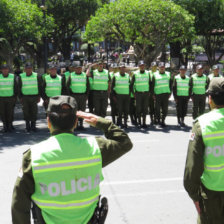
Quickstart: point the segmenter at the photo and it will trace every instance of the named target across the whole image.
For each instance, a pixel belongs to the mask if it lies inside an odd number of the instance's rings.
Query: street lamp
[[[43,50],[44,54],[44,71],[46,74],[47,68],[48,55],[48,51],[47,40],[46,33],[44,33],[43,42],[44,40],[44,46]],[[45,0],[42,0],[42,5],[40,7],[43,11],[44,29],[45,28],[46,30],[46,12],[47,8],[45,4]]]

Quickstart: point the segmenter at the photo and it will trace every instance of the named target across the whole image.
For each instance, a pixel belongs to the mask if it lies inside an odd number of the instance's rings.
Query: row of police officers
[[[129,113],[133,124],[137,124],[139,128],[146,128],[146,117],[149,109],[150,112],[151,124],[159,124],[163,127],[166,126],[165,121],[168,111],[168,102],[172,92],[176,103],[178,124],[184,126],[184,118],[187,112],[188,101],[191,98],[193,102],[193,119],[204,113],[206,98],[206,90],[211,79],[219,76],[219,70],[218,66],[213,66],[213,73],[207,77],[204,73],[202,65],[196,66],[196,73],[189,77],[186,74],[187,69],[183,66],[180,67],[179,74],[174,77],[169,72],[165,70],[165,63],[160,62],[157,69],[157,64],[153,62],[149,71],[145,69],[145,65],[144,61],[140,61],[138,70],[131,76],[124,64],[120,64],[118,70],[111,69],[109,72],[104,66],[104,63],[93,64],[88,67],[87,72],[84,72],[79,61],[74,61],[71,66],[72,70],[66,72],[62,75],[57,75],[57,65],[52,63],[49,68],[46,74],[39,76],[33,70],[32,64],[27,63],[23,72],[17,78],[9,72],[9,68],[6,64],[1,67],[0,82],[0,113],[3,124],[3,129],[5,132],[13,130],[13,117],[15,104],[17,95],[22,104],[23,113],[26,124],[26,131],[36,131],[37,110],[37,106],[41,96],[45,108],[47,108],[49,102],[49,98],[58,95],[68,95],[72,96],[76,99],[78,106],[78,110],[85,111],[87,99],[89,104],[90,111],[105,118],[108,105],[108,97],[110,97],[112,121],[125,129],[126,128]],[[83,122],[80,118],[78,128],[83,130]]]

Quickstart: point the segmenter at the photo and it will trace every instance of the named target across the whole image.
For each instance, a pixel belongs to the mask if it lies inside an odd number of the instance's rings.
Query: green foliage
[[[181,7],[175,4],[171,1],[157,0],[119,0],[106,5],[97,11],[95,16],[91,17],[91,19],[88,23],[86,29],[86,36],[89,41],[100,41],[109,37],[113,39],[117,39],[132,43],[143,44],[154,46],[159,43],[163,43],[180,40],[187,37],[191,37],[194,31],[193,25],[194,21],[194,17]]]

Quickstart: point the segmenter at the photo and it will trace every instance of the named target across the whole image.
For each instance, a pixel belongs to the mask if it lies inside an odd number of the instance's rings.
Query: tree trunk
[[[70,60],[71,47],[72,39],[72,38],[65,38],[67,39],[63,39],[61,43],[61,49],[60,49],[63,55],[65,62],[66,60]]]

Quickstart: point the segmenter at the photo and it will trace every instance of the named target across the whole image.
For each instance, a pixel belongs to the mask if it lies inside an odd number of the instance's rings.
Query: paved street
[[[180,224],[189,224],[196,223],[196,212],[191,201],[184,190],[182,182],[188,141],[190,128],[181,129],[176,126],[176,117],[170,115],[167,119],[168,127],[164,129],[156,128],[148,128],[147,131],[140,131],[132,126],[129,129],[129,133],[134,145],[133,150],[104,169],[104,181],[102,185],[102,194],[108,197],[109,201],[109,214],[106,223],[111,224],[146,224]],[[0,176],[1,180],[0,191],[0,223],[7,224],[11,224],[10,210],[11,198],[13,186],[21,163],[22,153],[31,145],[49,137],[44,117],[36,123],[39,131],[35,133],[28,134],[24,133],[24,122],[20,119],[15,122],[16,131],[12,134],[6,134],[0,133]],[[92,128],[88,128],[88,131],[83,132],[78,136],[87,136],[93,134],[101,135],[101,133]],[[191,117],[187,117],[186,122],[190,127],[192,123]]]

